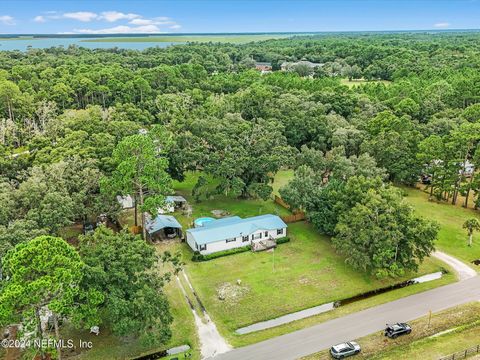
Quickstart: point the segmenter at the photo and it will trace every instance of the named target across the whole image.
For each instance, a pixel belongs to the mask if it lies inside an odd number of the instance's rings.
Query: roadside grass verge
[[[359,359],[374,359],[391,360],[398,359],[421,360],[435,360],[442,356],[473,346],[480,342],[480,303],[476,302],[455,307],[432,315],[430,323],[429,322],[429,315],[410,322],[413,330],[411,334],[394,339],[386,339],[382,332],[375,333],[357,340],[362,348],[362,352],[354,358]],[[327,350],[302,358],[306,360],[321,360],[332,359]],[[440,334],[451,329],[454,331]]]

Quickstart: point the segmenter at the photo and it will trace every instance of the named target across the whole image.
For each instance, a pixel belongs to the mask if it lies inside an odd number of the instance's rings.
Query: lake
[[[84,37],[80,38],[75,38],[30,38],[6,40],[0,40],[0,51],[5,50],[15,50],[26,51],[28,47],[37,48],[46,48],[62,46],[66,48],[70,45],[75,45],[91,49],[103,48],[104,49],[112,48],[116,47],[124,49],[141,50],[151,47],[166,47],[179,43],[173,42],[117,42],[113,41],[109,42],[90,42],[82,41],[89,39]]]

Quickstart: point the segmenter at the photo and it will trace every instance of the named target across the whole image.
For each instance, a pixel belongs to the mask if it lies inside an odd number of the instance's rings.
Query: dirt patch
[[[299,279],[299,283],[303,285],[306,285],[310,283],[310,280],[307,278],[303,277]]]
[[[221,218],[225,217],[230,216],[230,213],[228,211],[221,209],[214,209],[216,210],[211,210],[212,215],[217,218]]]
[[[217,287],[217,298],[220,300],[225,302],[229,304],[235,304],[245,296],[250,290],[247,286],[229,283],[230,282],[226,282]]]

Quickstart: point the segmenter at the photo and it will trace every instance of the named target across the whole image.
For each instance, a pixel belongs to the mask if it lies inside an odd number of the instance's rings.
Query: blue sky
[[[175,33],[236,32],[284,32],[396,30],[453,29],[480,29],[480,0],[310,0],[270,1],[256,0],[217,0],[163,1],[121,0],[113,1],[67,0],[43,1],[19,0],[15,1],[0,0],[0,33],[144,33],[156,33],[160,32]]]

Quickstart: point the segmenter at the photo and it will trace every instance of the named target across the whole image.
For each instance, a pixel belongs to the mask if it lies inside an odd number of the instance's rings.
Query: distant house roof
[[[268,214],[244,219],[237,216],[224,218],[206,223],[202,227],[190,229],[187,230],[198,245],[202,245],[236,237],[249,235],[258,230],[273,230],[287,227],[284,221],[279,217],[275,215]]]
[[[187,200],[182,196],[166,196],[166,202],[187,202]]]
[[[322,63],[316,63],[305,60],[301,60],[297,62],[283,62],[281,65],[282,68],[290,68],[294,67],[298,65],[305,65],[311,68],[320,67],[324,66],[324,64]]]
[[[152,220],[153,219],[148,219],[146,225],[146,230],[148,234],[152,234],[162,229],[167,228],[179,228],[181,229],[182,227],[175,217],[170,215],[158,215]]]

